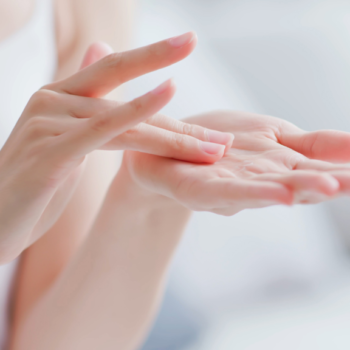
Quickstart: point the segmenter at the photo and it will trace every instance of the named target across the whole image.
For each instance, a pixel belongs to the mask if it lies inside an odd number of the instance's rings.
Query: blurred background
[[[350,200],[342,199],[318,206],[276,207],[260,210],[245,211],[231,218],[225,218],[206,213],[196,213],[176,254],[169,277],[167,292],[157,320],[143,350],[168,350],[285,349],[348,349],[350,345],[350,266],[349,262],[350,232]],[[307,130],[333,128],[350,131],[350,1],[336,0],[139,0],[134,47],[144,45],[194,29],[199,35],[199,46],[190,58],[174,66],[138,79],[128,84],[128,94],[130,98],[145,92],[171,76],[175,78],[178,88],[177,96],[163,111],[168,115],[179,119],[213,109],[234,109],[273,115],[290,121]]]

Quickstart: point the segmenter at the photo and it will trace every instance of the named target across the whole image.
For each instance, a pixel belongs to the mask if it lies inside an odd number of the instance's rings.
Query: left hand
[[[232,135],[208,130],[198,126],[194,127],[168,118],[152,117],[156,113],[170,101],[175,92],[175,86],[169,81],[152,91],[127,103],[120,103],[100,98],[125,82],[139,76],[172,64],[188,56],[195,47],[196,37],[194,33],[188,33],[179,37],[166,40],[149,46],[119,54],[110,54],[68,78],[45,86],[33,95],[0,153],[0,263],[10,261],[41,236],[54,224],[64,209],[78,182],[81,171],[80,165],[87,154],[97,149],[111,149],[115,150],[128,149],[194,162],[214,162],[222,157],[225,151],[232,142]],[[84,64],[90,64],[93,47],[88,52]],[[100,52],[102,57],[107,52]]]
[[[329,131],[306,132],[286,121],[272,117],[240,112],[221,112],[210,113],[186,119],[186,122],[221,131],[234,133],[235,137],[232,147],[223,158],[214,164],[193,164],[131,151],[126,152],[123,164],[133,180],[141,189],[154,192],[175,199],[187,208],[199,211],[209,211],[223,215],[232,215],[244,209],[264,207],[276,204],[316,203],[333,197],[350,193],[350,165],[332,164],[350,162],[350,134],[339,131]]]

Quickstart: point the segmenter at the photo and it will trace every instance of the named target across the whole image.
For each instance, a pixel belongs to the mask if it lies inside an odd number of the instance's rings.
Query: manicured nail
[[[215,143],[223,145],[226,145],[233,141],[234,137],[234,135],[230,133],[225,133],[217,131],[211,130],[206,130],[207,138],[209,142]]]
[[[166,91],[169,87],[173,85],[173,79],[170,79],[160,85],[152,91],[150,92],[155,95],[160,95]]]
[[[221,145],[215,143],[205,142],[200,142],[200,146],[203,151],[208,154],[213,155],[223,154],[225,149],[226,148],[222,145]]]
[[[169,43],[174,47],[179,48],[189,43],[194,39],[195,35],[193,32],[189,32],[182,35],[172,38],[168,39]]]

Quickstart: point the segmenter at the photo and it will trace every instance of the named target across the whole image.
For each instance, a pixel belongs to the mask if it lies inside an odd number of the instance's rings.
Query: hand
[[[174,63],[186,57],[194,49],[196,38],[192,32],[177,38],[168,40],[143,48],[120,54],[111,54],[86,68],[69,78],[46,86],[33,95],[8,140],[0,152],[0,262],[7,262],[15,257],[34,240],[44,233],[55,221],[63,210],[78,180],[79,166],[87,154],[96,149],[132,149],[180,159],[195,161],[213,162],[221,158],[227,146],[233,141],[231,135],[209,131],[200,127],[188,130],[187,125],[167,118],[151,117],[169,102],[176,90],[170,80],[151,92],[128,103],[123,104],[99,98],[121,84],[138,76]],[[92,47],[85,58],[85,65],[91,61],[95,48]],[[147,122],[137,126],[142,121]]]
[[[258,208],[276,204],[314,203],[340,195],[350,193],[350,165],[331,164],[350,161],[350,134],[338,131],[330,131],[306,132],[283,120],[271,117],[239,112],[222,112],[218,111],[187,119],[186,122],[221,131],[234,133],[235,137],[232,147],[223,158],[214,164],[192,164],[131,151],[125,152],[123,168],[129,175],[131,180],[143,191],[160,194],[174,199],[186,207],[198,211],[209,211],[223,215],[232,215],[246,208]]]

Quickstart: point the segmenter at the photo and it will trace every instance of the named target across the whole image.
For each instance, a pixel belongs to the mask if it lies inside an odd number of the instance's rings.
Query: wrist
[[[125,236],[129,237],[136,233],[142,232],[142,236],[136,235],[141,239],[148,237],[153,241],[155,232],[161,232],[162,238],[158,237],[160,246],[164,243],[167,247],[170,241],[174,243],[169,245],[174,247],[184,231],[192,212],[174,200],[146,189],[136,182],[132,177],[126,166],[124,160],[121,167],[111,185],[99,214],[91,231],[92,235],[102,235],[107,236],[112,235]]]

